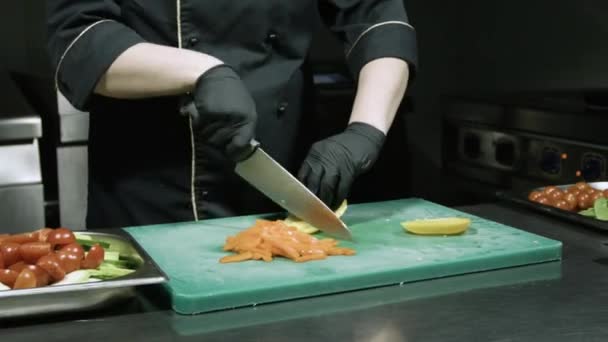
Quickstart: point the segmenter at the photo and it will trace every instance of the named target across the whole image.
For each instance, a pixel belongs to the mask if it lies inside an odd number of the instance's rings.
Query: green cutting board
[[[258,216],[236,217],[195,222],[126,228],[127,232],[145,249],[169,278],[166,285],[175,311],[182,314],[193,314],[278,301],[401,283],[557,260],[561,258],[562,243],[419,199],[407,199],[386,202],[351,205],[343,219],[352,231],[355,242],[341,242],[341,246],[356,248],[357,255],[333,257],[320,261],[297,263],[278,258],[270,263],[256,261],[228,264],[221,264],[217,261],[226,254],[222,249],[225,239],[252,225]],[[468,217],[472,219],[471,227],[465,234],[457,236],[418,236],[405,233],[399,223],[408,220],[449,216]]]

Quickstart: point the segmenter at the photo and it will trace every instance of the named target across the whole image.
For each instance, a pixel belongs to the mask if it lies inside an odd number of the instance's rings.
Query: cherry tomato
[[[79,269],[80,269],[82,258],[79,258],[76,254],[65,251],[57,251],[56,255],[59,261],[59,263],[65,271],[66,273],[70,273]]]
[[[14,284],[13,289],[22,289],[35,288],[37,283],[36,276],[34,272],[28,269],[23,269],[19,274]]]
[[[531,201],[536,201],[538,198],[539,197],[543,195],[543,193],[538,191],[533,191],[529,194],[528,199]]]
[[[598,192],[596,189],[592,188],[586,188],[588,189],[584,190],[584,192],[590,195],[594,195],[597,191]]]
[[[36,276],[37,283],[37,287],[40,287],[45,286],[49,284],[51,279],[50,275],[44,270],[38,266],[34,265],[27,265],[26,268],[32,271]]]
[[[9,269],[0,269],[0,283],[1,283],[8,287],[13,288],[15,282],[19,274],[20,273]]]
[[[572,193],[568,193],[564,198],[564,199],[568,204],[568,206],[569,210],[573,211],[574,210],[577,208],[578,204],[577,196]]]
[[[82,269],[95,269],[100,266],[104,259],[105,252],[103,248],[98,244],[92,246],[82,262]]]
[[[21,261],[21,257],[19,251],[20,244],[12,242],[3,242],[0,246],[0,251],[3,255],[5,267],[9,267],[17,262]]]
[[[19,249],[20,254],[22,259],[27,263],[31,264],[35,264],[42,256],[49,254],[52,250],[51,244],[46,242],[32,242],[26,243],[21,245]]]
[[[51,232],[48,236],[48,242],[54,245],[67,245],[75,242],[76,240],[73,232],[66,228],[58,228]]]
[[[27,264],[25,262],[21,261],[18,262],[10,266],[9,269],[15,271],[19,273],[25,268],[27,267]]]
[[[38,241],[41,242],[48,242],[48,238],[49,234],[53,232],[55,230],[51,228],[43,228],[39,230],[38,231]]]
[[[592,204],[590,201],[590,197],[589,195],[585,193],[581,193],[577,198],[579,208],[584,210],[589,208],[593,205]]]
[[[564,200],[558,200],[554,205],[556,208],[568,211],[569,209],[569,203]]]
[[[58,258],[55,254],[49,254],[40,258],[36,264],[38,266],[47,272],[50,276],[53,281],[58,281],[62,280],[65,276],[66,272],[61,265]]]
[[[0,234],[0,244],[6,239],[11,236],[8,234]]]
[[[553,192],[557,190],[560,190],[555,186],[548,186],[543,189],[543,193],[546,195],[550,195]]]
[[[576,195],[580,194],[581,191],[574,185],[573,185],[564,190],[565,193],[570,193]]]
[[[580,190],[584,190],[590,187],[586,182],[579,182],[574,185]]]
[[[38,241],[38,233],[24,233],[22,234],[15,234],[10,236],[3,241],[6,242],[12,242],[20,244],[22,244],[30,242]]]
[[[4,269],[5,267],[4,258],[2,253],[0,251],[0,269]]]
[[[592,203],[594,204],[597,199],[605,197],[604,196],[604,194],[602,192],[598,191],[591,195],[590,194],[591,202]]]
[[[70,244],[65,246],[61,248],[61,251],[66,251],[70,253],[76,254],[79,258],[79,259],[83,259],[85,254],[85,252],[83,248],[80,244],[76,243],[72,243]]]
[[[537,203],[544,205],[550,205],[550,203],[551,203],[549,198],[545,196],[542,196],[537,199]]]
[[[558,201],[563,199],[565,195],[564,192],[558,189],[556,189],[550,193],[548,197],[555,203]]]
[[[603,191],[604,197],[608,198],[608,189],[607,189]]]

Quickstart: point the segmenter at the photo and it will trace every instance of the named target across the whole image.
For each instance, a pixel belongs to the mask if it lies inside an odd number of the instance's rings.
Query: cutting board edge
[[[199,308],[201,303],[206,301],[195,294],[176,294],[173,290],[169,289],[172,299],[172,308],[178,313],[184,315],[192,315],[225,310],[286,301],[368,289],[406,283],[411,283],[430,280],[505,269],[561,261],[562,244],[558,240],[554,246],[544,246],[521,253],[513,254],[518,260],[514,262],[504,262],[504,255],[495,255],[489,258],[471,258],[461,259],[449,265],[459,267],[461,270],[444,272],[438,270],[445,268],[446,264],[411,268],[407,269],[393,269],[380,272],[349,276],[332,282],[331,287],[325,288],[318,288],[319,281],[281,286],[282,290],[288,293],[292,291],[290,295],[276,296],[276,288],[256,289],[252,291],[244,291],[231,295],[224,295],[208,297],[211,302],[223,301],[224,305],[210,304],[203,310],[193,310],[188,308],[189,305],[180,303],[191,303],[194,299],[199,303],[193,304]],[[407,274],[417,270],[422,270],[427,274],[423,276],[418,275],[412,276]],[[486,262],[476,267],[466,267],[477,260]],[[252,296],[256,300],[247,300]],[[348,283],[357,284],[349,287]],[[531,263],[530,258],[536,259]],[[364,278],[376,278],[370,280]]]

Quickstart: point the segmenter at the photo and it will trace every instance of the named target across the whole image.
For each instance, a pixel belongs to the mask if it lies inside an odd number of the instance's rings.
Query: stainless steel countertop
[[[569,224],[523,209],[505,204],[486,204],[459,209],[564,242],[564,257],[561,263],[543,264],[359,291],[194,316],[179,316],[169,310],[156,288],[149,288],[133,300],[120,307],[81,315],[30,319],[10,322],[0,321],[2,341],[30,341],[42,338],[46,341],[97,340],[162,341],[477,341],[608,341],[608,245],[608,234]]]

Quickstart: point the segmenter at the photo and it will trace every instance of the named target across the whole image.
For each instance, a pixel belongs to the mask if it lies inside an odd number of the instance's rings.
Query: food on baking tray
[[[554,186],[548,186],[538,191],[533,191],[528,195],[528,199],[531,201],[569,211],[581,211],[593,208],[595,202],[601,198],[608,198],[608,190],[603,190],[595,189],[585,182],[580,182],[563,190]]]
[[[595,202],[593,207],[580,212],[581,215],[591,217],[600,220],[604,221],[608,221],[608,198],[598,198]]]
[[[470,225],[471,220],[467,218],[449,217],[451,218],[445,218],[425,219],[402,222],[401,225],[407,232],[420,235],[454,235],[461,234],[467,230]]]
[[[272,261],[274,257],[279,256],[287,258],[297,262],[302,262],[325,259],[329,256],[344,255],[355,255],[355,250],[338,246],[338,242],[333,239],[318,239],[300,231],[296,228],[288,226],[284,221],[257,220],[253,226],[235,235],[227,238],[223,250],[237,253],[220,259],[221,263],[239,262],[247,260],[262,260],[268,262]]]
[[[300,231],[304,233],[311,234],[315,233],[319,231],[319,229],[308,223],[290,214],[284,221],[287,225],[296,228]],[[347,202],[345,199],[335,212],[336,216],[339,218],[346,212],[347,208]]]
[[[72,284],[116,278],[133,272],[134,262],[126,256],[121,259],[119,253],[108,250],[111,246],[107,243],[93,240],[88,234],[77,234],[66,228],[44,228],[34,232],[18,234],[0,234],[0,290],[19,289],[24,289],[54,285]]]

